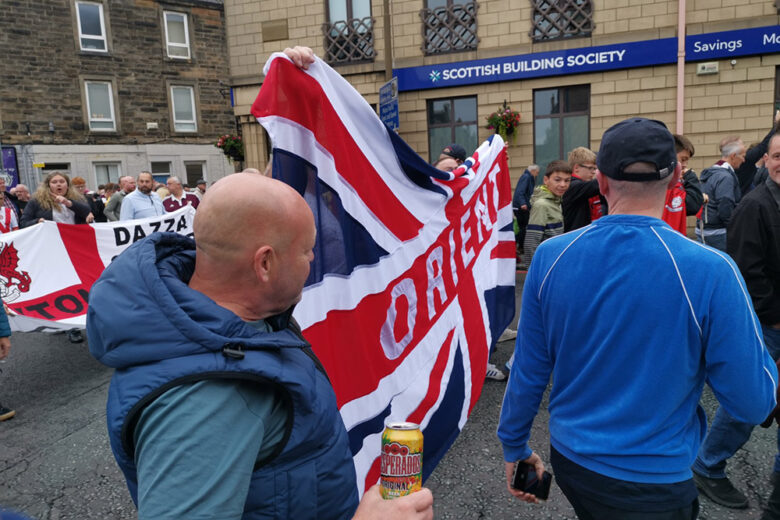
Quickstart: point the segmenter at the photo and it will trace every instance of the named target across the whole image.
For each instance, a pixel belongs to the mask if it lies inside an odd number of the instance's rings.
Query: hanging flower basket
[[[486,119],[488,123],[485,128],[493,130],[502,137],[505,142],[508,142],[508,137],[511,137],[514,144],[517,134],[516,130],[520,123],[521,117],[520,113],[512,110],[509,106],[498,107],[500,108],[495,112],[491,113]]]
[[[227,157],[232,161],[236,161],[240,162],[244,160],[244,144],[240,136],[227,134],[221,136],[215,144],[216,147],[220,148]]]

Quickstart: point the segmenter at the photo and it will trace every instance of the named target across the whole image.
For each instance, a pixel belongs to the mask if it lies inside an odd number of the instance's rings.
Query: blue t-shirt
[[[241,519],[255,463],[271,454],[284,436],[287,412],[280,395],[272,388],[245,381],[217,379],[200,381],[175,387],[165,392],[145,408],[134,431],[135,455],[138,480],[138,519],[197,518]]]

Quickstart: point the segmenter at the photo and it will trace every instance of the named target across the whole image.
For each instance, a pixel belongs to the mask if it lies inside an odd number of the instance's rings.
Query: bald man
[[[345,428],[338,412],[334,392],[322,367],[291,316],[309,273],[316,233],[313,216],[303,198],[288,185],[261,175],[241,172],[216,181],[200,205],[194,221],[195,240],[172,233],[156,233],[138,242],[114,260],[92,288],[87,326],[91,353],[101,362],[116,369],[109,392],[107,414],[111,446],[141,518],[210,518],[345,519],[432,519],[432,497],[428,489],[394,501],[382,500],[375,486],[368,491],[357,509],[356,478]],[[139,323],[155,323],[154,327],[115,327],[118,319]]]

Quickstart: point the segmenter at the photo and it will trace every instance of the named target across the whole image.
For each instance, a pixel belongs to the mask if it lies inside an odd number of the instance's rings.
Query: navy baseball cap
[[[597,158],[597,165],[600,172],[613,179],[629,181],[646,181],[661,180],[674,172],[677,163],[677,159],[674,138],[665,125],[660,121],[636,117],[619,122],[608,129],[603,135]],[[637,162],[645,162],[655,165],[655,171],[633,172],[627,174],[624,170],[627,166]]]
[[[466,152],[464,148],[460,145],[454,143],[449,145],[442,149],[441,153],[451,157],[462,162],[466,160]]]

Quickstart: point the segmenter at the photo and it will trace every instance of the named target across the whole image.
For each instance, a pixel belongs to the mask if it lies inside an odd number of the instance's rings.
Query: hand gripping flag
[[[381,434],[387,421],[408,421],[420,424],[424,435],[423,478],[427,478],[460,432],[481,391],[490,349],[514,315],[515,244],[513,235],[510,186],[504,144],[496,134],[480,146],[465,165],[450,173],[432,168],[381,121],[357,91],[336,72],[319,59],[304,72],[282,54],[275,54],[266,62],[264,83],[251,111],[270,134],[273,144],[273,175],[294,187],[310,203],[318,229],[314,264],[295,315],[331,379],[349,438],[361,493],[379,479]]]

